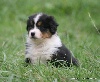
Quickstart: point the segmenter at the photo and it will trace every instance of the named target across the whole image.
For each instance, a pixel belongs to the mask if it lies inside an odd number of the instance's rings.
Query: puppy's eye
[[[41,20],[40,22],[37,23],[37,26],[41,26],[42,24]]]

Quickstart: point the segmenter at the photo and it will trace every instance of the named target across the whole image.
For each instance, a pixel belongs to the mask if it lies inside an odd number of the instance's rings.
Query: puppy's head
[[[28,20],[27,21],[27,29],[29,37],[33,39],[38,39],[43,38],[46,39],[44,38],[49,38],[56,33],[58,24],[56,22],[54,19],[54,17],[46,15],[47,14],[38,13],[40,14],[37,14],[30,16]]]

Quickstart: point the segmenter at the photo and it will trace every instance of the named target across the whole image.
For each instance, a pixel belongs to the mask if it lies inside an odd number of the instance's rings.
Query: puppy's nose
[[[32,31],[31,36],[34,37],[35,33],[33,32]]]

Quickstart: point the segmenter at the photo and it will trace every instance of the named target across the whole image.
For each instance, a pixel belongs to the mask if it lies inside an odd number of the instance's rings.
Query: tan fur
[[[37,25],[39,26],[43,25],[42,24],[41,20],[40,23],[39,21]]]
[[[46,39],[44,38],[49,38],[53,35],[48,31],[43,33],[42,34],[42,38],[43,38]]]

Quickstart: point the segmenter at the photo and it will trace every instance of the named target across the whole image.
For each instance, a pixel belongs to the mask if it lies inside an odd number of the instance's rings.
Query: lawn
[[[56,0],[52,1],[48,0],[20,0],[0,0],[0,82],[100,82],[100,0]],[[79,60],[80,64],[79,68],[74,66],[69,68],[67,68],[63,67],[59,68],[52,67],[51,65],[45,66],[47,65],[29,65],[25,68],[24,57],[25,45],[27,32],[26,31],[26,22],[29,16],[33,14],[38,12],[42,12],[54,16],[59,25],[58,30],[58,34],[61,38],[62,42],[74,53],[75,57]],[[89,79],[83,79],[85,78],[91,78]]]

